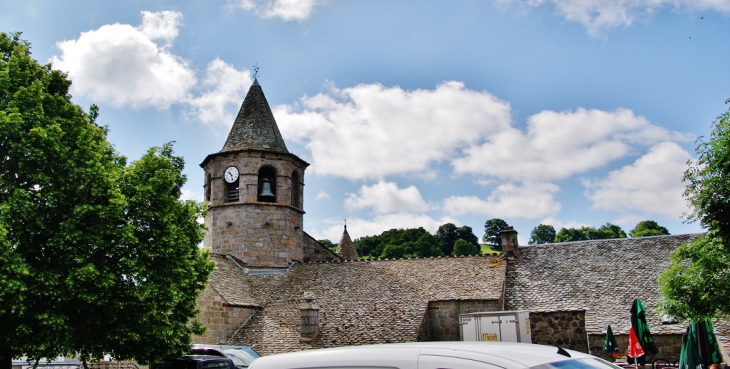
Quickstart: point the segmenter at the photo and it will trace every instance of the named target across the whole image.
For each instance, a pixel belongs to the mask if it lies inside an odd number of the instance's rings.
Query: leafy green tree
[[[698,160],[689,162],[689,167],[684,174],[684,180],[687,184],[684,195],[692,207],[692,211],[688,217],[688,221],[699,221],[704,228],[709,229],[707,233],[696,237],[690,242],[681,246],[671,254],[670,268],[659,278],[662,295],[659,306],[665,312],[681,319],[700,321],[701,319],[730,316],[730,304],[726,301],[730,290],[730,109],[719,116],[715,122],[709,142],[700,142],[696,149]]]
[[[666,235],[670,234],[667,228],[661,226],[656,222],[652,220],[645,220],[637,224],[635,228],[630,231],[629,234],[632,238],[639,237]]]
[[[478,239],[474,234],[471,227],[467,226],[457,227],[452,223],[447,223],[440,226],[436,234],[438,241],[439,247],[444,255],[452,255],[454,244],[457,240],[463,240],[472,244],[477,247],[479,246]]]
[[[363,237],[354,241],[354,245],[361,258],[391,258],[439,256],[443,255],[438,244],[438,239],[423,228],[420,227],[416,229],[393,229],[384,232],[380,235]]]
[[[327,239],[320,239],[322,240],[318,240],[318,242],[333,252],[337,252],[336,251],[338,245],[337,243],[333,243],[331,240]]]
[[[485,244],[492,245],[495,250],[501,251],[502,247],[502,241],[501,237],[500,232],[503,228],[509,225],[503,220],[498,218],[494,218],[485,222],[485,228],[484,226],[485,233],[483,237],[483,241]]]
[[[572,228],[562,228],[555,237],[555,243],[566,242],[579,241],[588,240],[588,236],[582,229]]]
[[[552,243],[555,241],[556,233],[555,229],[552,225],[548,225],[540,224],[532,230],[530,239],[527,243],[531,245]]]
[[[462,239],[460,239],[455,242],[453,250],[452,255],[479,255],[481,252],[480,247]]]
[[[85,362],[109,354],[118,360],[135,359],[142,363],[183,352],[191,341],[191,334],[203,333],[202,325],[190,321],[196,316],[196,299],[213,267],[206,254],[197,248],[203,237],[203,227],[196,220],[205,214],[201,205],[191,201],[180,201],[181,188],[185,181],[182,158],[173,155],[171,144],[152,149],[138,161],[127,166],[126,159],[116,153],[106,139],[107,129],[96,124],[98,109],[93,105],[88,114],[71,102],[68,92],[71,83],[64,74],[31,59],[28,43],[20,39],[20,34],[0,34],[0,214],[0,368],[10,368],[13,357],[28,356],[31,360],[75,355]]]
[[[597,229],[589,226],[583,226],[580,228],[561,228],[555,238],[555,242],[565,242],[589,240],[623,238],[627,238],[626,233],[622,230],[620,226],[609,223],[606,224]]]
[[[627,238],[627,233],[619,226],[611,223],[607,223],[598,229],[600,233],[600,238],[590,238],[593,239],[608,239]]]

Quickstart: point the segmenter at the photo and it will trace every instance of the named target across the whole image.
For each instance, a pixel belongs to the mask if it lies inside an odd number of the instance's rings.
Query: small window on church
[[[298,174],[295,170],[292,174],[291,203],[292,206],[296,207],[301,208],[300,197],[300,187],[299,176]]]
[[[239,200],[239,188],[238,181],[235,182],[237,183],[226,183],[225,202],[238,202]]]
[[[258,189],[257,193],[258,195],[257,199],[261,202],[276,202],[276,170],[272,167],[266,166],[259,169],[258,180]]]

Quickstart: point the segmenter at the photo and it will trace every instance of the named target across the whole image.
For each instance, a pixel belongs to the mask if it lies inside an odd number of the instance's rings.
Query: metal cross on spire
[[[253,67],[254,72],[253,79],[256,80],[257,78],[258,73],[259,69],[259,66],[258,68],[257,63],[255,63]]]

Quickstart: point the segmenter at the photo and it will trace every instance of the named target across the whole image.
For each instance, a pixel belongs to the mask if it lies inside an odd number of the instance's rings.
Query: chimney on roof
[[[519,255],[519,250],[518,246],[517,233],[512,226],[505,226],[500,232],[501,239],[502,243],[502,252],[504,256],[509,263],[516,263],[518,259]]]
[[[319,325],[319,306],[314,302],[315,298],[314,294],[310,292],[305,292],[299,307],[300,311],[300,342],[310,342],[314,340],[319,333],[320,328]]]

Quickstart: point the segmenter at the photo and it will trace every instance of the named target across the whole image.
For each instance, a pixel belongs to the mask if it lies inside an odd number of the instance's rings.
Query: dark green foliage
[[[627,236],[625,232],[618,226],[607,222],[606,224],[597,229],[593,227],[584,226],[578,229],[574,228],[561,228],[555,238],[555,242],[565,242],[578,241],[603,239],[626,238]]]
[[[555,241],[556,235],[556,231],[552,225],[548,225],[540,224],[532,230],[530,239],[527,243],[531,245],[552,243]]]
[[[317,241],[328,249],[333,252],[337,252],[336,251],[338,244],[336,243],[334,243],[328,239],[322,239]]]
[[[196,316],[196,297],[204,287],[213,265],[198,247],[203,237],[203,228],[196,220],[204,214],[202,206],[192,201],[180,202],[180,190],[185,181],[182,158],[173,156],[171,144],[152,149],[138,161],[127,166],[126,159],[116,153],[106,139],[107,130],[95,123],[99,110],[94,106],[88,114],[70,101],[69,82],[65,75],[31,59],[27,45],[19,36],[0,33],[0,42],[0,219],[0,355],[3,363],[9,363],[8,358],[24,356],[35,359],[75,355],[85,361],[102,358],[105,353],[117,359],[135,359],[142,363],[183,352],[190,343],[190,333],[202,333],[202,326],[189,321]]]
[[[611,223],[607,223],[598,229],[601,235],[601,239],[608,239],[627,238],[627,233],[619,226]]]
[[[479,246],[469,242],[465,240],[460,239],[455,242],[453,250],[452,255],[480,255],[481,251]]]
[[[555,238],[555,243],[564,242],[579,241],[588,240],[588,234],[584,233],[582,229],[570,228],[562,228],[557,234]]]
[[[667,271],[661,275],[659,281],[663,297],[660,301],[660,308],[665,312],[679,319],[698,321],[718,317],[730,317],[730,306],[728,302],[728,292],[730,288],[730,251],[726,241],[714,231],[710,231],[681,246],[671,254],[671,264]]]
[[[647,220],[641,222],[637,224],[635,228],[630,231],[629,234],[632,237],[644,237],[651,236],[668,235],[670,234],[667,228],[661,226],[656,222],[652,220]]]
[[[503,228],[509,225],[503,220],[498,218],[494,218],[485,222],[485,228],[484,226],[485,233],[483,237],[483,243],[493,246],[494,250],[501,251],[502,247],[502,241],[501,237],[500,232]]]
[[[416,229],[392,229],[377,236],[368,236],[357,239],[354,243],[356,249],[361,258],[391,258],[414,257],[443,256],[439,247],[437,237],[427,232],[424,228],[420,227]]]
[[[699,221],[701,225],[709,231],[677,249],[671,256],[671,263],[669,269],[659,278],[663,296],[658,305],[667,313],[677,317],[697,321],[709,318],[730,317],[730,305],[727,298],[730,285],[730,109],[717,117],[709,142],[700,142],[696,149],[698,158],[696,162],[689,161],[689,166],[684,175],[684,180],[687,184],[684,195],[693,208],[688,217],[688,221]]]
[[[470,226],[457,227],[451,223],[447,223],[440,226],[436,234],[441,252],[445,255],[452,255],[454,244],[457,240],[463,240],[472,244],[478,248],[478,239],[474,234]]]

